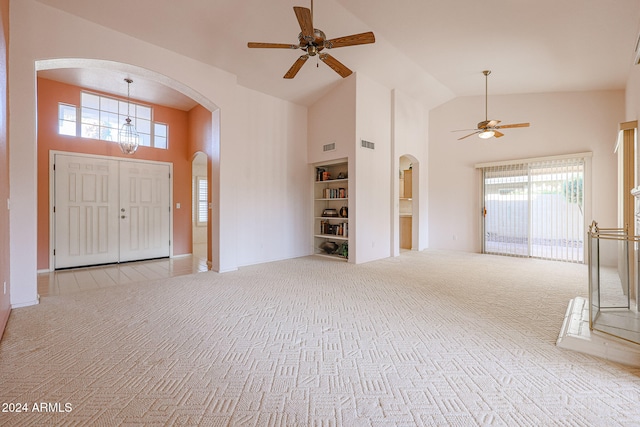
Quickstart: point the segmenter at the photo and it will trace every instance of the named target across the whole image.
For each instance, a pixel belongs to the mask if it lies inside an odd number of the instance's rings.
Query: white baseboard
[[[32,301],[24,302],[13,304],[11,304],[11,308],[13,309],[25,307],[39,304],[39,296],[38,299]]]

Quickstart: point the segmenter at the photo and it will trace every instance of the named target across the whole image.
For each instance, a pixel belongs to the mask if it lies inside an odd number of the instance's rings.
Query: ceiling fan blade
[[[297,49],[301,46],[292,44],[274,43],[273,43],[251,42],[248,43],[248,48],[274,48],[293,49]]]
[[[504,136],[504,134],[498,131],[495,131],[494,129],[494,137],[498,138]]]
[[[460,138],[457,139],[460,140],[461,140],[476,134],[480,133],[482,131],[477,131],[467,135]]]
[[[453,130],[450,132],[457,132],[468,131],[466,132],[473,131],[477,131],[477,129],[460,129],[458,130]]]
[[[500,123],[500,121],[498,120],[490,120],[487,125],[487,127],[493,128],[494,127]]]
[[[294,11],[301,29],[302,35],[306,37],[313,38],[314,36],[314,30],[311,13],[310,9],[302,7],[294,6]]]
[[[330,55],[325,53],[320,53],[319,56],[320,60],[321,60],[336,72],[342,77],[344,78],[352,74],[352,71],[347,67],[336,59]]]
[[[357,34],[326,40],[323,46],[329,49],[356,45],[369,44],[375,42],[375,37],[373,32],[367,32],[363,33]]]
[[[284,76],[285,79],[291,79],[295,77],[298,72],[304,64],[309,57],[309,55],[303,55],[298,58]]]
[[[530,125],[530,123],[519,123],[517,124],[509,124],[497,126],[495,127],[496,129],[513,128],[529,127]]]

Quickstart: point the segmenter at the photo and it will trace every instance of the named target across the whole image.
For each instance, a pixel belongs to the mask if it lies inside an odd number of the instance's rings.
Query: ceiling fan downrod
[[[492,72],[489,70],[484,70],[483,73],[485,76],[485,121],[488,121],[488,75]]]

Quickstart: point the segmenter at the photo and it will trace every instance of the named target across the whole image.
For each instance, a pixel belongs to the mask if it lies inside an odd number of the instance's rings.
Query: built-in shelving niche
[[[348,212],[349,190],[348,162],[344,160],[333,162],[327,162],[315,165],[314,200],[314,240],[314,251],[316,255],[347,261],[349,257],[348,253],[350,229]],[[332,250],[329,246],[333,246],[336,250]]]

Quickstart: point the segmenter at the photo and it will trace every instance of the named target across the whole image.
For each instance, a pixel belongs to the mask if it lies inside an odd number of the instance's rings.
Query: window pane
[[[129,114],[133,114],[135,111],[135,109],[131,110],[133,106],[129,106],[129,103],[125,101],[119,101],[119,114],[125,116]]]
[[[81,137],[99,139],[110,141],[117,141],[119,130],[124,124],[127,117],[130,117],[140,137],[140,145],[145,146],[166,149],[168,145],[168,128],[166,124],[155,125],[152,121],[152,107],[140,105],[124,100],[82,92],[81,97],[82,104],[81,109]],[[59,119],[59,131],[75,135],[72,124],[63,123],[63,112],[61,108]],[[152,139],[152,130],[160,135],[158,139]],[[75,106],[67,106],[72,110]]]
[[[100,132],[99,125],[99,111],[94,109],[88,108],[83,107],[81,111],[81,137],[88,138],[99,139]]]
[[[103,111],[100,114],[100,120],[101,126],[103,126],[113,128],[118,128],[119,126],[119,118],[117,114],[115,113],[111,113]]]
[[[76,136],[76,123],[74,122],[65,121],[61,120],[60,122],[59,120],[59,134],[64,135],[72,136]]]
[[[101,140],[112,141],[118,141],[118,135],[119,129],[116,127],[108,127],[102,126],[100,129],[100,138]]]
[[[161,123],[154,123],[154,147],[161,149],[168,149],[168,140],[167,136],[168,132],[168,125]]]
[[[86,138],[99,139],[99,127],[96,125],[83,123],[81,126],[81,137]]]
[[[59,106],[59,120],[75,121],[76,119],[76,107],[72,105],[64,104],[60,103]]]
[[[166,138],[158,137],[159,136],[154,136],[154,147],[160,149],[167,149],[167,142]]]
[[[96,109],[96,110],[99,109],[99,96],[87,93],[82,91],[81,96],[81,105],[84,109],[84,107]]]
[[[162,123],[154,123],[154,135],[157,136],[163,137],[167,138],[167,125]]]
[[[76,136],[76,107],[72,105],[63,104],[59,103],[59,134],[63,135]]]
[[[140,140],[139,145],[149,147],[151,146],[150,141],[150,136],[147,134],[139,134]]]
[[[98,124],[99,122],[99,110],[89,108],[83,107],[81,111],[81,122],[83,123],[87,123]]]
[[[144,119],[151,120],[151,108],[146,106],[136,105],[135,108],[135,115],[139,118]],[[132,114],[134,114],[133,111],[132,109]],[[133,103],[132,106],[133,108]]]
[[[118,100],[110,98],[104,97],[100,97],[100,109],[103,111],[114,113],[118,113]]]
[[[148,120],[137,118],[134,122],[136,129],[139,133],[150,134],[151,132],[151,124],[149,120]]]

